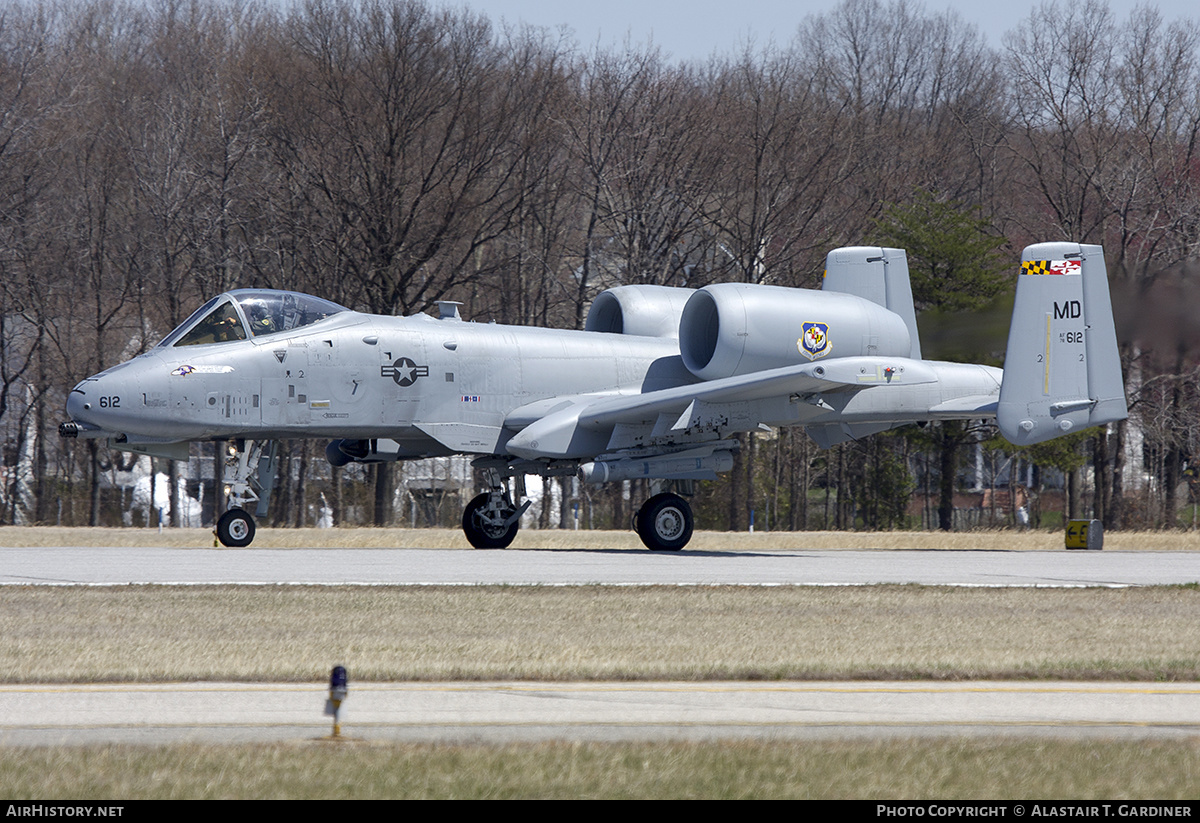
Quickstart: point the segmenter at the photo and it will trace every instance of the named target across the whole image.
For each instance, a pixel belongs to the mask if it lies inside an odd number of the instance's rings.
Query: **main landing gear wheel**
[[[218,539],[223,546],[240,548],[247,546],[252,542],[255,532],[255,524],[252,516],[238,507],[227,511],[219,519],[216,530]]]
[[[513,541],[521,525],[518,517],[506,526],[506,522],[517,510],[507,504],[489,510],[489,501],[492,495],[488,493],[483,493],[472,499],[465,509],[462,520],[462,528],[469,543],[476,549],[506,549]]]
[[[684,499],[673,493],[661,493],[650,498],[639,510],[635,519],[635,528],[642,541],[651,551],[679,551],[689,542],[693,532],[693,518],[690,506]]]

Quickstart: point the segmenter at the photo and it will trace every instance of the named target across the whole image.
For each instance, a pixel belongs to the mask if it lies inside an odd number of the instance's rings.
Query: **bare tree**
[[[1107,211],[1104,187],[1120,160],[1117,137],[1121,125],[1115,51],[1116,31],[1108,5],[1098,0],[1090,0],[1078,5],[1061,6],[1051,3],[1037,7],[1028,20],[1005,38],[1017,127],[1009,142],[1009,149],[1025,169],[1022,178],[1028,181],[1024,194],[1030,202],[1050,208],[1053,226],[1030,223],[1024,228],[1035,237],[1051,227],[1059,236],[1079,242],[1102,242]],[[1037,219],[1041,209],[1032,209],[1029,219]]]
[[[598,187],[602,237],[612,283],[648,283],[683,286],[710,279],[706,271],[715,250],[715,234],[703,219],[719,178],[720,154],[717,143],[708,134],[716,114],[695,73],[687,69],[665,67],[655,53],[634,73],[623,102],[619,127],[610,134],[611,157],[588,171]],[[610,91],[609,87],[589,88],[586,93]],[[599,105],[606,109],[612,102],[601,98]]]
[[[538,116],[523,119],[514,137],[518,162],[509,183],[516,198],[510,227],[489,244],[486,252],[488,276],[476,277],[470,285],[467,313],[471,316],[493,318],[506,323],[551,325],[569,322],[571,298],[572,251],[577,245],[580,203],[566,138],[567,128],[559,114],[569,108],[576,69],[565,40],[535,28],[525,27],[503,33],[501,43],[505,56],[502,67],[506,83],[522,87],[521,98],[538,102]]]
[[[579,261],[576,274],[573,327],[582,328],[586,307],[597,289],[596,280],[610,284],[620,279],[604,277],[608,232],[604,231],[608,211],[604,193],[611,177],[615,176],[620,152],[619,135],[635,127],[638,91],[659,68],[659,55],[653,50],[637,51],[627,44],[617,55],[597,50],[584,61],[575,77],[576,83],[569,107],[561,114],[567,146],[576,169],[576,184],[584,226],[577,251]]]
[[[838,137],[852,146],[853,174],[842,196],[850,195],[862,220],[877,217],[882,204],[904,200],[918,186],[957,200],[982,203],[982,190],[991,175],[998,138],[994,123],[1004,121],[1002,85],[993,57],[976,28],[951,11],[929,14],[918,4],[900,0],[846,0],[829,13],[809,19],[800,31],[798,42],[811,71],[826,75],[827,95],[846,107],[847,129]],[[853,230],[867,227],[861,221]]]
[[[295,63],[286,66],[275,79],[279,116],[272,135],[280,164],[298,179],[303,196],[327,234],[326,246],[337,250],[339,267],[362,284],[374,311],[408,313],[425,308],[480,273],[480,257],[510,225],[518,198],[510,182],[519,170],[521,125],[543,114],[538,101],[521,96],[526,85],[510,83],[502,68],[503,52],[494,45],[490,26],[479,17],[434,11],[414,2],[351,4],[317,0],[290,18]]]
[[[747,51],[737,61],[722,66],[710,91],[720,108],[715,123],[727,160],[707,216],[719,230],[721,248],[728,261],[731,276],[746,282],[797,285],[802,274],[813,269],[812,251],[826,246],[829,221],[836,220],[835,196],[851,168],[853,148],[844,135],[846,104],[830,97],[827,74],[821,64],[804,65],[794,51],[778,52],[770,49],[761,56]]]
[[[46,513],[46,493],[43,397],[62,395],[49,389],[50,370],[43,356],[48,304],[70,287],[54,269],[63,259],[60,227],[55,224],[52,204],[58,192],[54,147],[61,116],[75,102],[57,34],[61,20],[56,10],[9,5],[0,11],[0,298],[0,421],[6,429],[6,460],[12,472],[4,509],[11,522],[20,514],[37,520]],[[17,479],[34,478],[33,500],[27,499]]]

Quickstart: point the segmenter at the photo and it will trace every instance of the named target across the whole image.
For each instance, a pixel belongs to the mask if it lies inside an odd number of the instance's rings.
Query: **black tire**
[[[227,511],[220,518],[217,525],[217,537],[221,544],[227,547],[239,548],[248,546],[253,540],[256,529],[253,517],[239,507]]]
[[[684,499],[673,493],[661,493],[649,499],[639,510],[636,517],[636,530],[643,543],[652,551],[677,551],[683,549],[690,540],[693,532],[693,518],[690,506]]]
[[[488,504],[489,494],[485,493],[473,498],[463,512],[462,527],[468,541],[475,549],[503,549],[511,545],[520,527],[519,519],[504,528],[485,523],[482,518],[482,514]],[[505,509],[502,513],[506,519],[513,513],[514,509]]]

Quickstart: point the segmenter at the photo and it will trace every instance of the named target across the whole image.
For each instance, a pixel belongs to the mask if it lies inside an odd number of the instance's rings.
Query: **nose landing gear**
[[[278,441],[257,441],[247,440],[230,442],[227,452],[224,467],[224,480],[229,508],[218,520],[215,529],[217,539],[224,546],[238,548],[248,546],[253,540],[256,529],[254,519],[246,509],[249,503],[256,502],[255,514],[262,518],[267,513],[278,461]]]

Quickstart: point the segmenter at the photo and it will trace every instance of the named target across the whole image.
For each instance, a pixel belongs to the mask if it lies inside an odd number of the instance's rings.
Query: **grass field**
[[[333,661],[346,663],[354,680],[469,679],[999,679],[1200,680],[1200,589],[1194,586],[1117,589],[962,589],[914,586],[834,588],[646,587],[53,587],[8,586],[0,590],[0,678],[10,683],[202,680],[320,681]],[[1010,798],[1193,799],[1200,794],[1200,742],[913,739],[905,740],[682,744],[375,745],[69,746],[0,749],[0,796],[22,799],[251,798]],[[994,532],[949,535],[899,533],[698,534],[690,548],[763,551],[798,548],[1061,550],[1062,534]],[[262,530],[254,548],[334,547],[466,547],[458,531],[360,530]],[[211,547],[211,533],[200,530],[76,530],[0,528],[0,546],[119,545]],[[526,531],[517,544],[533,548],[637,547],[632,533]],[[1198,550],[1197,534],[1107,534],[1107,550]]]
[[[971,740],[891,740],[871,742],[736,742],[705,744],[539,744],[496,746],[375,745],[295,745],[44,748],[20,750],[19,756],[0,756],[0,795],[10,800],[63,798],[72,800],[225,798],[336,799],[702,798],[725,799],[1034,799],[1041,798],[1195,800],[1200,783],[1200,745],[1195,742],[1103,742]]]
[[[1011,679],[1081,679],[1194,680],[1200,677],[1200,589],[1191,586],[1112,589],[976,589],[912,586],[832,587],[314,587],[230,586],[29,587],[5,586],[0,617],[0,679],[6,682],[319,681],[335,661],[346,665],[356,680],[446,680]]]

